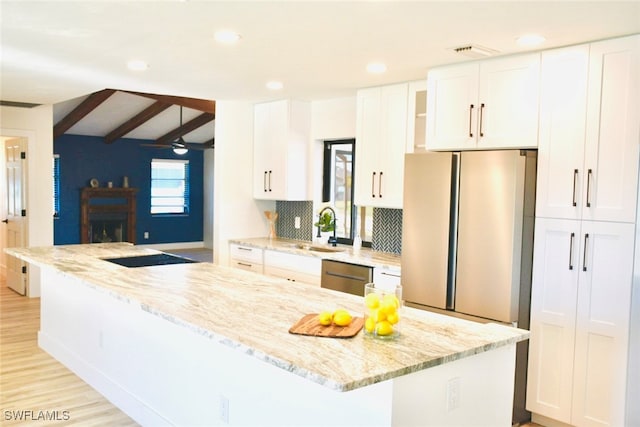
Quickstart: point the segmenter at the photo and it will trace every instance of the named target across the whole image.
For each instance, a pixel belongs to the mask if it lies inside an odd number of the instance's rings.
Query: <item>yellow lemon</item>
[[[374,293],[369,293],[365,298],[365,305],[369,308],[374,309],[379,307],[380,300],[379,299],[378,295]]]
[[[396,307],[394,303],[389,303],[383,302],[379,309],[380,312],[387,316],[391,314],[395,314],[396,312]]]
[[[399,308],[400,307],[400,303],[396,295],[392,294],[385,294],[383,298],[383,304],[387,305],[391,305],[395,307],[395,308]]]
[[[333,316],[331,312],[326,311],[322,311],[318,316],[318,322],[322,325],[326,326],[331,324],[333,320]]]
[[[364,327],[365,327],[365,331],[369,333],[373,333],[375,329],[376,325],[376,323],[372,317],[367,317]]]
[[[397,312],[393,313],[391,313],[387,315],[387,321],[391,324],[393,325],[398,323],[399,319],[399,316]]]
[[[338,310],[334,313],[333,320],[333,321],[336,325],[341,326],[347,326],[351,323],[352,319],[352,317],[350,313],[344,310]]]
[[[377,323],[386,319],[386,313],[381,311],[380,309],[371,309],[369,313],[370,317],[372,318],[375,323]]]
[[[391,323],[387,321],[383,321],[378,323],[377,324],[375,330],[376,334],[382,336],[387,336],[393,334],[394,330],[394,329]]]

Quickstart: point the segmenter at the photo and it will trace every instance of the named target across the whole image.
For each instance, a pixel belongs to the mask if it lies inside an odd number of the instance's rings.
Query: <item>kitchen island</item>
[[[158,253],[123,243],[8,249],[7,253],[41,267],[41,325],[38,344],[142,425],[497,425],[510,426],[516,343],[527,338],[529,332],[494,324],[480,324],[404,307],[402,334],[396,341],[377,341],[360,334],[350,339],[321,338],[289,334],[288,329],[305,314],[342,307],[357,315],[363,311],[363,298],[207,263],[183,264],[127,268],[102,259]]]

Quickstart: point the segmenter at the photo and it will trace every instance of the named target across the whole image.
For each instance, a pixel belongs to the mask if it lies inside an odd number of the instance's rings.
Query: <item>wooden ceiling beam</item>
[[[117,90],[109,89],[105,89],[91,94],[67,115],[54,125],[53,132],[54,139],[62,135],[68,130],[101,104],[111,96]]]
[[[175,129],[162,136],[155,140],[155,144],[168,144],[202,126],[214,120],[216,115],[209,113],[204,113]]]
[[[104,138],[104,142],[108,144],[112,143],[116,140],[124,136],[171,106],[171,104],[161,101],[157,101],[136,115],[108,133]]]
[[[153,94],[130,91],[122,91],[124,92],[172,104],[179,105],[183,107],[197,110],[215,115],[215,101],[193,98]]]

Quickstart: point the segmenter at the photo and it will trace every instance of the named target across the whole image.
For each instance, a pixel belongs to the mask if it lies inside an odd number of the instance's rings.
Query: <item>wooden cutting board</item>
[[[308,314],[304,316],[289,329],[289,333],[296,334],[324,337],[346,338],[350,338],[356,335],[362,328],[365,320],[361,317],[353,317],[351,323],[347,326],[338,326],[334,324],[326,326],[318,324],[318,313],[313,314]]]

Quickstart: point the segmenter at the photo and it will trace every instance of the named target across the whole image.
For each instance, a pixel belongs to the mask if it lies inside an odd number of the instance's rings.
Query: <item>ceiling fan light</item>
[[[187,153],[188,149],[181,136],[180,139],[172,144],[173,152],[178,155],[183,155]]]

